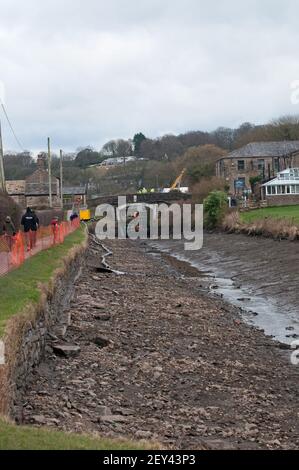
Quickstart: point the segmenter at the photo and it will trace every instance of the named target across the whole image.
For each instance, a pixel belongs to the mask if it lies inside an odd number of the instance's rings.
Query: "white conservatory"
[[[265,189],[265,196],[273,196],[280,195],[278,196],[287,195],[299,195],[299,168],[290,168],[285,170],[278,173],[276,178],[267,182],[261,186]]]

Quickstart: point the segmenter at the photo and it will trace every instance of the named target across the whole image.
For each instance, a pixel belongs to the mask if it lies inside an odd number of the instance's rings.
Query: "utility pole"
[[[60,187],[61,203],[61,207],[63,210],[63,152],[64,151],[60,150]]]
[[[4,165],[3,160],[4,160],[3,147],[2,139],[1,124],[1,120],[0,123],[0,189],[4,192],[6,192],[6,186],[4,169]]]
[[[49,186],[49,205],[51,209],[52,207],[52,185],[51,168],[51,154],[50,143],[50,139],[48,136],[48,168]]]

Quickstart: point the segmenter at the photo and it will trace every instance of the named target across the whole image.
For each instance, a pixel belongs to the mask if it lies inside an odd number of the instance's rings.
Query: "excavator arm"
[[[180,174],[176,179],[172,185],[170,189],[173,190],[174,190],[180,187],[181,185],[182,180],[186,172],[186,168],[184,168]]]

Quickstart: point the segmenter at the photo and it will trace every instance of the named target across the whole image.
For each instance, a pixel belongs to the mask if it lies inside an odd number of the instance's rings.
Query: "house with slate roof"
[[[288,168],[299,167],[299,141],[281,141],[279,142],[256,142],[250,143],[238,149],[223,157],[216,162],[216,175],[226,180],[229,187],[229,191],[231,195],[241,195],[245,192],[250,192],[251,188],[250,180],[258,176],[263,184],[264,183],[275,177],[280,172]]]
[[[24,180],[20,180],[6,181],[6,189],[8,194],[22,207],[29,207],[37,209],[49,208],[49,176],[47,166],[47,158],[45,154],[39,154],[37,161],[37,168],[35,172]],[[63,198],[65,207],[71,207],[73,203],[82,204],[86,204],[86,200],[87,190],[86,186],[81,186],[77,187],[63,187]],[[59,178],[52,176],[51,180],[52,198],[52,205],[57,208],[61,206],[60,183]]]

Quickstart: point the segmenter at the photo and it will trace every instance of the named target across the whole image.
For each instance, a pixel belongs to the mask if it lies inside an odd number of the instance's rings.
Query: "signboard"
[[[240,178],[236,180],[235,180],[234,184],[236,189],[243,189],[245,186],[245,178]]]

